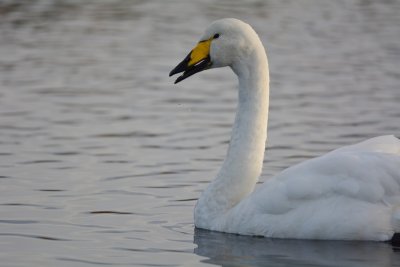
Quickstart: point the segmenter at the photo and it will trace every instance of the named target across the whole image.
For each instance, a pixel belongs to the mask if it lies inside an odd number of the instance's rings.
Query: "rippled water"
[[[169,71],[180,61],[197,41],[205,27],[213,20],[223,17],[237,17],[252,24],[267,47],[271,71],[271,100],[268,145],[262,181],[286,167],[335,148],[381,134],[400,134],[400,1],[319,1],[315,0],[271,1],[220,1],[212,0],[192,1],[52,1],[0,1],[0,258],[2,266],[88,266],[92,265],[123,266],[195,266],[209,263],[228,266],[400,266],[399,251],[389,244],[379,243],[293,241],[246,237],[194,230],[192,212],[197,197],[216,173],[226,151],[236,103],[236,79],[228,69],[208,71],[197,75],[177,85],[168,76]]]

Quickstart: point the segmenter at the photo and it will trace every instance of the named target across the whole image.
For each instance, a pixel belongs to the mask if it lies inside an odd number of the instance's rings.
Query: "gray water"
[[[189,52],[209,23],[221,17],[236,17],[253,25],[267,48],[271,72],[271,99],[268,144],[261,182],[287,167],[335,148],[378,135],[394,134],[400,137],[400,0],[370,1],[366,0],[320,1],[316,0],[268,1],[255,0],[147,1],[100,0],[92,1],[22,1],[2,0],[0,4],[0,266],[203,266],[209,264],[229,266],[400,266],[399,249],[385,243],[275,240],[194,230],[192,214],[196,199],[216,173],[225,155],[236,104],[236,79],[229,69],[205,71],[175,86],[167,74]]]

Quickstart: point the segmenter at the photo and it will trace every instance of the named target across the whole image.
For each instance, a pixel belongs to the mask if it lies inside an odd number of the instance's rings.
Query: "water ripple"
[[[55,241],[74,241],[70,239],[68,239],[59,238],[47,236],[35,235],[26,234],[12,233],[0,233],[0,236],[4,236],[19,237],[31,238],[44,240]]]
[[[104,210],[101,210],[97,211],[91,211],[87,213],[92,214],[93,214],[97,215],[102,214],[121,215],[129,215],[138,214],[136,213],[128,212],[114,211]]]
[[[96,261],[92,261],[80,259],[72,258],[62,257],[58,257],[57,260],[69,262],[81,263],[95,265],[106,265],[104,266],[111,265],[123,265],[125,264],[111,263]]]
[[[11,224],[34,224],[39,223],[38,221],[28,220],[0,220],[0,223]],[[12,204],[11,206],[13,206]]]

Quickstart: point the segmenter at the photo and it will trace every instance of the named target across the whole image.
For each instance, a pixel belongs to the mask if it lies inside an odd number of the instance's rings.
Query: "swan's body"
[[[215,22],[209,26],[198,46],[170,74],[186,71],[177,81],[178,82],[201,70],[212,67],[230,66],[239,78],[239,102],[227,156],[217,176],[200,197],[195,208],[195,227],[231,233],[281,238],[360,240],[370,240],[383,241],[391,239],[394,234],[400,231],[400,140],[392,136],[383,136],[370,139],[358,144],[340,148],[325,155],[302,163],[287,169],[278,175],[267,180],[263,185],[253,192],[256,183],[261,172],[266,139],[269,99],[269,75],[267,59],[263,46],[257,35],[250,26],[236,19],[224,19]]]

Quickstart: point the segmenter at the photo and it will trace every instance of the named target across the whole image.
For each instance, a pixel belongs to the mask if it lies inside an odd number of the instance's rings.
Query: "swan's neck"
[[[230,145],[224,162],[216,178],[203,193],[196,206],[195,213],[195,223],[197,227],[206,228],[210,228],[211,221],[226,212],[233,207],[245,197],[252,192],[262,170],[262,166],[264,155],[267,131],[268,108],[269,102],[269,75],[267,59],[263,47],[255,51],[244,60],[232,66],[233,71],[237,74],[239,81],[239,98],[237,111],[231,135]]]

